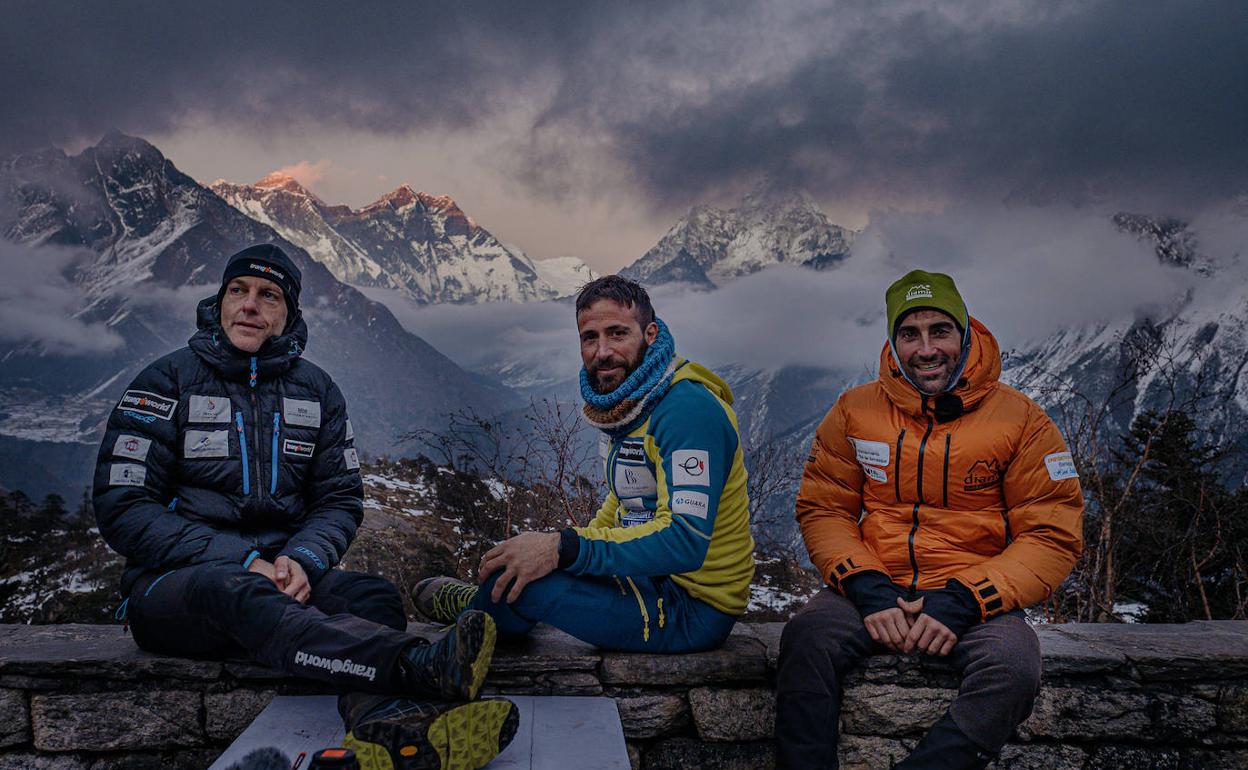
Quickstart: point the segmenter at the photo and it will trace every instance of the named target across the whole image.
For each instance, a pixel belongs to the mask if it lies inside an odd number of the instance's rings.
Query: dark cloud
[[[511,132],[501,161],[527,186],[558,197],[623,186],[642,192],[654,206],[681,205],[744,188],[763,175],[805,186],[824,200],[881,201],[976,196],[1028,202],[1190,207],[1244,190],[1248,164],[1248,47],[1242,44],[1248,13],[1238,0],[1139,3],[1117,0],[1049,4],[957,2],[726,3],[704,0],[684,3],[353,3],[8,3],[0,36],[0,149],[94,138],[110,125],[135,133],[167,133],[195,118],[265,128],[338,127],[398,135],[418,129],[464,131],[516,110],[529,117]]]

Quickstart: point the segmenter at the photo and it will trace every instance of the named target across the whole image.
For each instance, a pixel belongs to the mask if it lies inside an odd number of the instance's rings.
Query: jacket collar
[[[220,324],[216,295],[204,299],[197,306],[197,331],[188,341],[191,350],[208,365],[218,371],[227,380],[251,382],[254,373],[256,381],[273,379],[287,371],[302,354],[307,340],[307,326],[299,311],[282,335],[268,339],[255,354],[250,354],[236,348],[229,340]]]
[[[988,329],[975,318],[970,317],[970,345],[965,354],[960,377],[955,387],[949,392],[960,399],[963,412],[969,412],[976,408],[983,399],[996,388],[1001,372],[1001,361],[998,343]],[[879,380],[887,396],[899,410],[919,417],[934,416],[935,397],[922,395],[902,372],[890,346],[887,342],[881,351],[879,369]]]

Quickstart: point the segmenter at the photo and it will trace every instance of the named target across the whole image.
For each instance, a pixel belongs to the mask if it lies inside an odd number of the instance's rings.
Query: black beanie
[[[261,244],[246,248],[230,257],[223,273],[221,285],[218,294],[218,309],[226,288],[231,280],[237,277],[248,275],[267,279],[278,285],[282,290],[288,312],[287,327],[295,320],[299,307],[299,295],[301,288],[301,274],[299,269],[278,246],[270,244]]]

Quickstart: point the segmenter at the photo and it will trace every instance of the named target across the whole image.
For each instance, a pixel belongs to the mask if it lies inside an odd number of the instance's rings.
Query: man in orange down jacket
[[[885,292],[889,338],[881,353],[879,379],[844,392],[817,429],[798,495],[796,514],[810,557],[828,585],[787,624],[780,646],[776,732],[780,768],[835,768],[843,678],[864,656],[887,651],[947,657],[963,676],[957,698],[897,769],[984,768],[1030,711],[1039,688],[1041,661],[1038,639],[1024,619],[1022,608],[1047,598],[1070,571],[1081,549],[1082,494],[1070,453],[1052,420],[1028,397],[998,381],[1001,365],[998,344],[989,331],[970,315],[950,276],[913,270]]]

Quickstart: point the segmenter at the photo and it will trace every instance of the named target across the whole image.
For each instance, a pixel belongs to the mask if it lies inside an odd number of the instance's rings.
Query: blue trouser
[[[563,570],[556,571],[527,585],[514,603],[491,601],[490,594],[500,573],[494,573],[480,588],[470,607],[488,612],[494,619],[501,634],[526,635],[537,622],[549,624],[583,641],[605,649],[635,652],[682,653],[716,648],[728,637],[736,618],[692,597],[669,578],[575,576]]]

